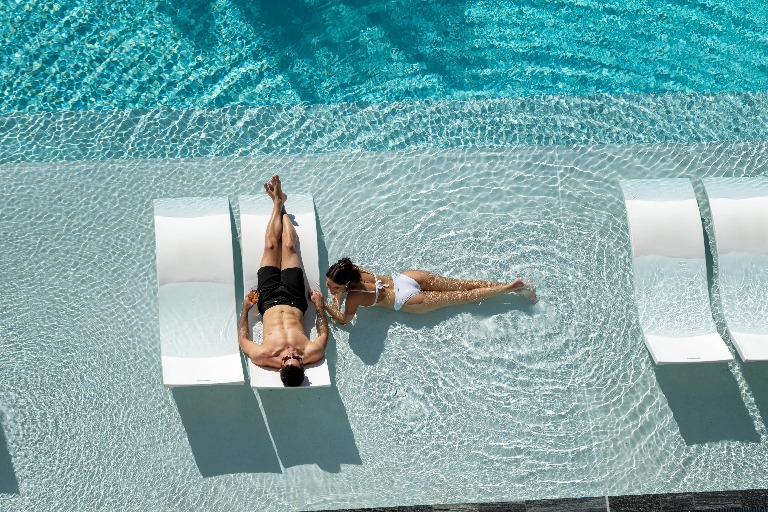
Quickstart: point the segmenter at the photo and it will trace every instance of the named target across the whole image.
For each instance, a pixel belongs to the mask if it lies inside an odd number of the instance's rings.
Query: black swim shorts
[[[259,292],[258,307],[259,312],[263,315],[265,311],[271,307],[279,305],[286,305],[294,307],[306,313],[308,305],[305,287],[303,270],[299,268],[289,268],[282,270],[273,266],[263,266],[258,271],[258,284],[257,288]]]

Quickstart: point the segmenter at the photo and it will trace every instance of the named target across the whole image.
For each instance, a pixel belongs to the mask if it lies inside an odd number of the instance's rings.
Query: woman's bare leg
[[[476,302],[508,292],[514,291],[512,283],[504,285],[471,289],[473,290],[450,291],[441,292],[437,291],[422,291],[422,293],[411,298],[401,309],[406,312],[419,314],[433,311],[447,307],[466,304]]]
[[[418,282],[422,291],[465,291],[483,288],[491,288],[510,285],[512,291],[521,293],[534,303],[538,300],[533,289],[532,282],[517,278],[511,283],[504,283],[479,280],[461,280],[438,275],[427,271],[411,270],[402,272]]]
[[[489,288],[503,286],[508,283],[503,283],[480,280],[462,280],[438,275],[430,272],[418,270],[409,270],[402,273],[418,282],[423,291],[464,291],[482,288]],[[524,286],[521,281],[520,286]]]

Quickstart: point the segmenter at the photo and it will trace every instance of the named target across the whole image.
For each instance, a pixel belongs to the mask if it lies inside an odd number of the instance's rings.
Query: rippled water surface
[[[762,2],[357,2],[289,1],[29,2],[0,5],[0,365],[0,510],[302,510],[754,488],[768,487],[768,367],[764,364],[654,366],[642,340],[641,315],[675,308],[675,290],[666,290],[649,311],[637,311],[631,253],[620,179],[690,178],[704,211],[707,240],[712,239],[701,178],[766,175],[768,136],[765,6]],[[507,281],[521,275],[535,279],[541,300],[536,306],[511,295],[422,316],[365,308],[351,327],[332,326],[328,355],[333,386],[329,389],[253,391],[245,385],[166,390],[162,385],[152,205],[160,197],[226,196],[236,217],[238,195],[261,193],[261,184],[273,173],[280,173],[288,193],[312,193],[316,207],[321,267],[344,255],[383,274],[418,267],[454,277]],[[750,261],[721,277],[724,284],[758,296],[766,288],[743,278]],[[717,288],[711,288],[713,320],[730,345],[723,318],[750,319],[723,306]],[[710,261],[708,285],[720,277]],[[756,311],[764,311],[764,294],[756,298]]]
[[[764,144],[723,144],[656,146],[557,147],[217,158],[8,164],[3,167],[3,326],[0,365],[13,379],[1,389],[2,423],[10,460],[2,470],[18,482],[14,493],[5,489],[0,500],[12,508],[38,510],[60,507],[96,510],[118,505],[133,509],[252,509],[255,502],[267,510],[336,508],[421,503],[514,500],[548,497],[764,487],[768,385],[761,370],[744,364],[654,367],[644,346],[633,296],[630,249],[619,178],[733,176],[765,173]],[[261,182],[279,172],[288,191],[307,191],[315,195],[322,264],[346,254],[382,273],[420,267],[457,277],[503,280],[529,275],[537,282],[541,301],[535,307],[512,295],[423,317],[366,308],[352,327],[333,327],[329,356],[334,387],[321,390],[252,392],[245,387],[164,390],[161,382],[152,211],[154,197],[228,195],[236,212],[236,195],[259,192]]]
[[[176,0],[105,2],[90,0],[27,0],[4,2],[0,9],[0,81],[6,89],[0,97],[0,112],[54,110],[189,108],[276,104],[400,101],[438,98],[457,99],[518,96],[690,92],[736,92],[765,90],[768,85],[768,43],[765,34],[768,7],[760,0],[730,2],[602,1],[527,1],[523,2],[446,0],[420,2],[374,0],[370,1],[286,0],[281,2],[233,0]]]

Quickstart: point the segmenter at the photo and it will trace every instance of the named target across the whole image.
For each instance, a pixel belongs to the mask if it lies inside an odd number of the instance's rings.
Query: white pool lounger
[[[665,179],[661,180],[629,180],[621,182],[626,204],[633,255],[635,297],[646,344],[655,363],[725,362],[733,359],[728,347],[718,334],[711,313],[708,290],[703,232],[697,203],[691,183],[686,179]]]
[[[242,261],[245,295],[257,285],[257,274],[263,253],[266,227],[271,214],[273,203],[267,195],[260,196],[239,196]],[[305,286],[307,290],[319,287],[319,271],[318,245],[314,205],[312,197],[308,195],[292,194],[286,203],[286,210],[293,218],[299,241],[298,248],[302,260],[305,277]],[[280,379],[279,370],[255,365],[249,359],[248,364],[250,381],[253,388],[285,388]],[[332,385],[326,357],[319,362],[305,366],[305,379],[300,387],[326,387]],[[316,324],[317,312],[311,302],[304,316],[304,329],[311,341],[317,337]],[[255,342],[261,343],[263,332],[260,322],[261,318],[254,307],[249,314],[249,326]]]
[[[159,313],[163,382],[167,387],[245,383],[237,333],[237,313],[235,301],[234,268],[229,204],[227,198],[170,198],[154,200],[154,211]]]
[[[713,178],[703,180],[711,212],[717,256],[718,280],[726,323],[734,344],[741,358],[746,362],[768,360],[768,178]]]

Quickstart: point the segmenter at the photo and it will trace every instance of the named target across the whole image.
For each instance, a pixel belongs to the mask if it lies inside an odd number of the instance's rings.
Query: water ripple
[[[349,103],[321,105],[209,108],[178,110],[73,111],[54,113],[17,113],[0,116],[0,163],[147,158],[226,157],[246,155],[376,151],[381,152],[445,149],[498,149],[512,146],[688,143],[732,141],[766,141],[768,94],[759,93],[563,96],[453,101],[423,101],[392,103]]]

